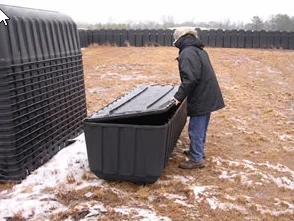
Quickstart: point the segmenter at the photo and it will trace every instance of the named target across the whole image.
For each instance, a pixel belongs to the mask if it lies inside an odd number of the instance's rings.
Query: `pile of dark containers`
[[[24,8],[4,5],[0,5],[1,10],[10,18],[5,25],[0,23],[0,172],[0,181],[20,181],[33,171],[53,157],[58,151],[67,146],[84,130],[90,170],[100,178],[108,180],[137,182],[142,183],[154,183],[161,175],[167,163],[186,122],[186,101],[177,107],[170,101],[178,86],[138,86],[92,115],[87,116],[81,48],[77,26],[70,17],[56,12]]]
[[[61,149],[66,146],[70,140],[83,132],[82,120],[86,117],[86,107],[84,83],[81,51],[76,24],[67,16],[54,12],[0,5],[1,10],[11,19],[7,21],[7,26],[0,24],[0,140],[0,180],[20,180],[24,178],[32,171],[47,161]]]

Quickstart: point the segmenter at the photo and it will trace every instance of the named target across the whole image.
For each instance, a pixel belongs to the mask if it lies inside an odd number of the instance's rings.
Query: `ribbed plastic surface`
[[[174,105],[171,99],[176,92],[178,88],[177,86],[146,86],[142,85],[137,87],[116,100],[99,111],[95,113],[86,120],[96,122],[100,120],[120,118],[124,118],[134,116],[144,116],[152,114],[157,114],[161,112],[165,112]]]
[[[87,117],[84,121],[84,127],[89,165],[92,172],[102,179],[118,181],[125,181],[143,183],[154,183],[160,177],[186,122],[187,115],[186,108],[186,100],[179,107],[169,102],[173,94],[177,87],[171,86],[140,86],[114,101],[91,116]]]
[[[47,161],[62,148],[67,145],[69,140],[80,134],[83,128],[82,122],[86,115],[86,108],[85,93],[81,52],[76,24],[68,16],[55,12],[17,7],[12,6],[0,5],[1,10],[11,19],[7,21],[7,26],[0,24],[0,140],[0,180],[19,180],[24,178],[33,170]]]

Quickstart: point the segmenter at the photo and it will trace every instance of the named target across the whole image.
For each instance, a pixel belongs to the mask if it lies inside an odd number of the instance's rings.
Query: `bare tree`
[[[259,16],[255,16],[251,19],[251,23],[246,24],[245,27],[246,29],[253,30],[257,30],[259,31],[265,29],[265,27],[264,23],[260,17]]]
[[[163,27],[164,28],[168,28],[173,27],[175,26],[175,22],[173,16],[169,16],[165,17],[167,16],[162,16],[161,21],[162,19]]]
[[[293,31],[294,31],[294,20],[292,16],[292,20],[289,16],[290,15],[282,14],[276,14],[278,15],[274,16],[268,21],[269,27],[272,30]]]

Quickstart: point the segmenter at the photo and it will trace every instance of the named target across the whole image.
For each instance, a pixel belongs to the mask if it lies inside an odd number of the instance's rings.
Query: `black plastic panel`
[[[157,41],[159,46],[163,46],[166,44],[164,42],[165,38],[164,34],[164,30],[160,29],[159,31],[158,29],[157,37]]]
[[[143,45],[143,31],[139,29],[137,31],[136,29],[135,36],[135,46],[140,47],[144,46]]]
[[[172,46],[173,38],[173,31],[168,29],[166,29],[165,32],[165,45],[163,46]]]
[[[225,30],[224,33],[224,42],[223,46],[227,48],[231,47],[231,31],[229,30]]]
[[[131,30],[133,29],[129,30],[128,31],[128,42],[130,45],[131,46],[135,46],[136,42],[135,44],[136,40],[136,37],[135,30]]]
[[[209,35],[209,40],[208,38],[209,44],[210,47],[215,47],[216,45],[216,30],[210,30]]]
[[[218,29],[217,31],[216,42],[216,47],[223,47],[224,35],[224,31],[222,29]]]
[[[238,34],[237,45],[238,48],[244,48],[245,46],[245,40],[246,32],[243,30],[239,30]]]
[[[253,34],[251,30],[247,30],[245,36],[245,48],[252,48],[253,46]]]
[[[157,30],[153,29],[151,29],[150,32],[150,44],[152,45],[156,45],[157,43]]]

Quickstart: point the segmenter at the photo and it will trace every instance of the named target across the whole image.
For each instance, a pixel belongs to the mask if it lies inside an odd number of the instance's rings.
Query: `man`
[[[205,146],[207,128],[209,123],[211,112],[221,109],[225,106],[221,91],[213,68],[208,55],[204,49],[204,45],[199,39],[194,28],[180,28],[175,30],[173,37],[174,37],[174,45],[179,49],[178,66],[181,80],[181,84],[173,99],[176,105],[183,101],[187,97],[187,106],[188,116],[190,117],[188,130],[190,141],[189,150],[183,152],[189,156],[189,160],[180,163],[179,168],[186,169],[201,168],[205,167],[204,159],[204,144]]]

